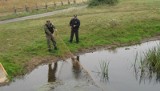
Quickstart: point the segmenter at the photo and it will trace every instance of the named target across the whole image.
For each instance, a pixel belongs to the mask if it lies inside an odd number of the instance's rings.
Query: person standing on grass
[[[51,51],[51,46],[50,41],[52,41],[53,45],[55,50],[57,50],[56,42],[53,34],[56,29],[54,25],[49,21],[51,20],[47,20],[45,26],[44,24],[44,28],[46,36],[48,47],[48,51]]]
[[[76,39],[76,43],[79,43],[79,36],[78,32],[80,25],[80,21],[77,17],[77,15],[74,15],[72,19],[70,20],[70,24],[69,24],[71,28],[71,33],[69,42],[72,43],[74,35],[75,35]]]

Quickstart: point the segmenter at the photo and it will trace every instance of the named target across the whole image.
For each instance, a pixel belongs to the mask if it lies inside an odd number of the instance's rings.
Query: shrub
[[[96,6],[104,4],[113,5],[117,3],[119,1],[117,0],[90,0],[89,5],[90,6]]]

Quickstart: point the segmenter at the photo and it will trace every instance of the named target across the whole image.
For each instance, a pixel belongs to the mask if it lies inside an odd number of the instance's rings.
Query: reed
[[[136,55],[136,57],[134,65],[135,66],[139,60],[140,63],[138,67],[140,71],[141,75],[140,73],[140,81],[141,83],[142,79],[145,79],[143,78],[151,80],[154,76],[155,77],[157,82],[160,82],[160,44],[158,44],[158,46],[151,49],[149,49],[149,51],[144,53],[144,57],[140,56],[140,59],[137,58],[138,55]]]
[[[110,79],[109,78],[108,74],[109,66],[109,62],[103,61],[102,60],[99,64],[100,68],[101,79],[106,80]]]
[[[160,71],[160,43],[156,49],[156,47],[154,48],[149,50],[145,55],[145,57],[143,61],[146,61],[146,64],[147,68],[148,68],[156,72]]]

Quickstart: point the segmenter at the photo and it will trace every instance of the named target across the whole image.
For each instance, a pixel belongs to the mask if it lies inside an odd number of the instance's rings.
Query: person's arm
[[[75,26],[77,28],[79,28],[80,24],[80,23],[79,19],[76,20],[77,22]]]
[[[72,28],[72,20],[74,19],[71,19],[69,24]]]
[[[79,29],[80,24],[80,20],[78,18],[78,24],[77,25]]]
[[[54,30],[53,35],[57,35],[56,31],[57,32],[56,26],[55,28],[54,24],[51,25],[53,29]]]

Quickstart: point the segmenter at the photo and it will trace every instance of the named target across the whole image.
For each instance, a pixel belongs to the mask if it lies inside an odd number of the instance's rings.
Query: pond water
[[[91,78],[89,74],[87,73],[85,69],[83,69],[79,64],[79,67],[74,68],[72,62],[75,62],[70,59],[69,59],[65,61],[59,61],[55,63],[44,65],[40,66],[32,71],[31,73],[27,74],[24,76],[23,77],[14,79],[14,82],[11,82],[9,85],[0,87],[0,91],[102,91],[102,89],[97,86]]]
[[[158,41],[152,41],[148,42],[138,45],[123,47],[118,48],[111,50],[101,50],[94,52],[90,53],[86,53],[82,55],[77,56],[77,59],[82,66],[82,67],[77,66],[76,69],[73,64],[74,64],[73,60],[69,59],[65,61],[59,61],[56,63],[49,64],[40,66],[35,69],[30,73],[20,78],[16,78],[13,83],[12,81],[9,85],[0,87],[0,91],[159,91],[160,89],[160,78],[156,74],[152,74],[152,76],[147,76],[150,74],[143,75],[139,67],[134,67],[135,59],[137,54],[143,57],[144,52],[146,52],[150,49],[157,46],[160,42],[160,41],[156,40]],[[102,77],[100,73],[100,64],[105,61],[108,65],[108,76],[105,78]],[[137,60],[137,64],[139,63]]]
[[[106,90],[109,91],[159,91],[160,89],[160,80],[160,76],[158,77],[157,78],[157,74],[151,74],[153,75],[148,77],[149,73],[146,73],[146,75],[142,75],[141,69],[137,66],[135,69],[134,65],[136,57],[137,54],[143,57],[145,52],[146,52],[154,47],[158,46],[158,45],[160,42],[160,41],[150,41],[152,42],[148,42],[138,45],[137,45],[126,47],[117,48],[113,50],[103,50],[91,53],[87,53],[83,55],[80,56],[80,63],[88,70],[90,74],[97,84],[106,91]],[[108,68],[108,78],[102,78],[102,76],[98,73],[96,73],[100,71],[100,63],[104,61],[107,63],[109,63]],[[139,63],[141,62],[136,62]]]

